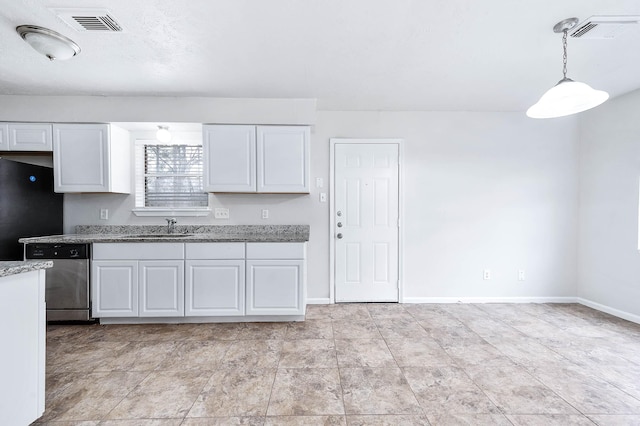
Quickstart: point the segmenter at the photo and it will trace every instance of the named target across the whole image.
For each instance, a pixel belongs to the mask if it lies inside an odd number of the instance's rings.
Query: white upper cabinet
[[[203,125],[203,142],[205,181],[205,190],[212,192],[249,192],[272,193],[309,193],[310,128],[306,126],[258,126],[236,125]]]
[[[310,128],[305,126],[257,126],[257,192],[288,193],[309,193],[309,166]]]
[[[203,129],[203,144],[204,166],[205,173],[204,178],[204,187],[206,191],[215,192],[256,192],[256,137],[255,126],[205,125]]]
[[[131,193],[131,172],[130,168],[131,146],[129,134],[126,130],[107,124],[53,124],[53,134],[54,188],[56,192],[98,192]]]
[[[48,152],[52,151],[52,125],[40,123],[4,123],[0,125],[0,151],[41,151]]]
[[[7,151],[9,150],[8,129],[8,124],[4,123],[0,123],[0,151]]]

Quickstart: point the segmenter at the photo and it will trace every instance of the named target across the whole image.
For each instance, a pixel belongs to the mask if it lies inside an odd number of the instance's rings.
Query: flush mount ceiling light
[[[170,128],[167,126],[163,126],[159,125],[156,134],[156,139],[161,142],[166,143],[170,142],[172,138],[172,136],[168,129]]]
[[[581,112],[595,107],[606,101],[609,97],[609,93],[599,90],[595,90],[588,85],[584,83],[574,81],[567,77],[567,33],[572,28],[580,21],[576,18],[568,18],[556,24],[553,29],[555,33],[563,33],[563,78],[543,95],[538,102],[529,108],[526,113],[528,117],[535,118],[552,118],[565,116]]]
[[[44,55],[50,60],[65,60],[73,57],[80,53],[80,47],[74,42],[68,38],[50,29],[32,25],[22,25],[15,28],[21,37],[38,52]]]

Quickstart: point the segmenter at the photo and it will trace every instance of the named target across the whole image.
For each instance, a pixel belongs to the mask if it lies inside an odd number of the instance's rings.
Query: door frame
[[[404,297],[404,291],[403,287],[404,277],[404,265],[403,261],[404,241],[404,196],[403,192],[404,178],[403,158],[404,154],[404,140],[396,138],[390,139],[366,138],[330,138],[330,157],[329,192],[329,221],[330,277],[330,303],[335,305],[335,215],[333,214],[335,203],[334,195],[335,193],[335,146],[338,144],[394,144],[398,145],[398,215],[399,221],[398,228],[398,303],[403,303]]]

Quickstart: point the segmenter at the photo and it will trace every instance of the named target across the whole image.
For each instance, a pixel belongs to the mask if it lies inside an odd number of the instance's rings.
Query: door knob
[[[339,239],[342,239],[343,237],[342,233],[338,233],[336,237]]]

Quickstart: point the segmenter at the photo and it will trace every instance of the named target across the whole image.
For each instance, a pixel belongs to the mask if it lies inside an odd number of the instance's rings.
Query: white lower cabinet
[[[92,265],[92,313],[92,317],[138,317],[138,262],[130,260],[93,260]]]
[[[247,243],[247,282],[246,315],[304,315],[305,311],[305,243]]]
[[[186,297],[185,316],[241,316],[245,314],[244,304],[245,286],[245,260],[186,260]]]
[[[246,310],[247,315],[304,315],[303,285],[304,267],[302,260],[247,260],[247,287]]]
[[[305,312],[305,243],[252,243],[231,242],[227,243],[97,243],[93,245],[92,282],[93,318],[165,317],[231,317],[254,316],[303,316]]]
[[[140,261],[138,266],[139,276],[139,317],[169,317],[184,316],[184,261],[180,260],[165,260],[161,261]]]

